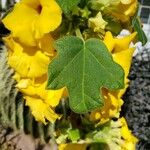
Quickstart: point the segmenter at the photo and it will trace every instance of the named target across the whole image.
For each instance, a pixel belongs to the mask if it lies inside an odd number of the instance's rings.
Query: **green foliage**
[[[48,86],[47,84],[48,89],[59,89],[66,86],[69,93],[69,103],[71,108],[74,112],[81,113],[85,113],[97,108],[98,107],[103,106],[103,97],[101,92],[101,88],[104,87],[111,90],[116,90],[124,87],[124,72],[120,65],[114,62],[111,55],[108,51],[106,47],[103,42],[97,39],[89,39],[85,42],[81,39],[77,37],[73,36],[67,36],[61,39],[60,39],[55,43],[55,47],[58,52],[58,56],[51,62],[49,66],[48,73],[49,78],[48,81]]]
[[[68,13],[76,6],[79,4],[80,0],[56,0],[58,4],[59,4],[63,11],[63,12],[67,14]]]
[[[138,35],[137,33],[138,39],[138,40],[142,42],[142,45],[145,45],[147,42],[147,38],[143,30],[142,31],[142,26],[140,21],[138,17],[134,18],[132,21],[132,25],[135,31],[137,31]]]
[[[142,28],[142,25],[139,16],[138,18],[139,4],[137,4],[137,8],[136,12],[131,21],[132,27],[134,30],[135,31],[137,32],[138,41],[142,42],[143,47],[147,42],[147,38]]]

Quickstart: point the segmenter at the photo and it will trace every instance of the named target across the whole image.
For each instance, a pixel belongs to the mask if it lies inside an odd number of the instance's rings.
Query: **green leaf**
[[[145,45],[147,42],[147,38],[143,30],[142,31],[142,27],[140,21],[138,17],[134,18],[133,17],[132,24],[132,25],[135,31],[137,31],[138,35],[137,33],[138,39],[138,40],[142,42],[142,45]]]
[[[86,41],[85,42],[81,39],[77,37],[73,36],[67,36],[61,39],[60,39],[55,43],[55,47],[58,52],[57,56],[50,64],[48,70],[48,86],[47,84],[48,89],[59,89],[63,87],[66,87],[69,93],[69,104],[72,110],[77,113],[85,113],[93,110],[103,105],[103,98],[101,90],[102,87],[106,87],[107,89],[114,90],[118,89],[123,88],[124,84],[124,72],[120,65],[114,62],[111,55],[102,41],[93,38]]]
[[[59,5],[62,9],[65,14],[69,13],[73,8],[79,4],[80,0],[56,0]]]

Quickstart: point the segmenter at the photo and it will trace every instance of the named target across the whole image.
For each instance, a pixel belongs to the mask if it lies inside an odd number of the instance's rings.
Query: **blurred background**
[[[139,0],[139,1],[141,4],[139,10],[139,15],[141,19],[144,24],[144,26],[143,27],[146,34],[150,41],[150,0]]]

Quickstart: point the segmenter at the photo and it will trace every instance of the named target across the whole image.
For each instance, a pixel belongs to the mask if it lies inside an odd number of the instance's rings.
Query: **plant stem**
[[[76,36],[80,38],[84,41],[84,39],[81,32],[79,28],[78,28],[75,30]]]

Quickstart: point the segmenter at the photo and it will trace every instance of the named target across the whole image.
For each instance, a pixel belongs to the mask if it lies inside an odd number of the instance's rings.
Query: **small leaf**
[[[67,36],[61,39],[60,39],[55,43],[55,47],[58,52],[58,56],[50,63],[48,71],[48,86],[47,84],[48,89],[59,89],[63,87],[67,88],[69,95],[69,104],[72,110],[77,113],[85,113],[93,110],[103,105],[103,98],[101,90],[102,86],[112,90],[120,89],[124,87],[124,72],[120,65],[114,62],[112,57],[103,42],[97,39],[89,39],[85,42],[81,39],[77,37],[73,36]]]
[[[57,2],[60,6],[65,14],[69,13],[73,8],[79,4],[80,0],[56,0]]]
[[[68,133],[68,138],[73,142],[77,142],[78,139],[79,141],[80,137],[80,133],[78,129],[71,129],[67,131]]]
[[[147,38],[142,28],[140,21],[138,17],[134,18],[133,17],[132,24],[132,25],[135,31],[137,31],[138,35],[137,33],[138,39],[138,40],[142,42],[142,45],[145,45],[147,42]]]

